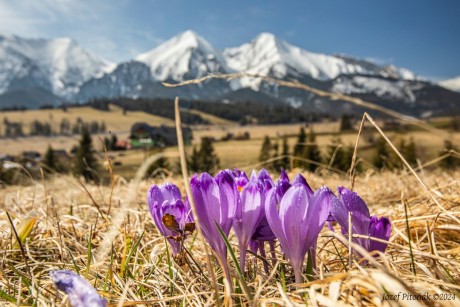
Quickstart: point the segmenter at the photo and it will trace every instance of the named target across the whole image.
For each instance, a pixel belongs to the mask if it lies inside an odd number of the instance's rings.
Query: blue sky
[[[408,68],[423,76],[437,80],[460,75],[460,1],[456,0],[309,0],[289,1],[263,0],[206,1],[192,0],[109,0],[105,1],[75,0],[0,0],[0,32],[29,37],[71,37],[95,54],[114,62],[127,60],[154,47],[173,36],[188,29],[194,30],[217,48],[233,47],[249,41],[261,32],[271,32],[290,43],[310,51],[330,54],[341,53],[369,59],[385,64],[392,64]]]

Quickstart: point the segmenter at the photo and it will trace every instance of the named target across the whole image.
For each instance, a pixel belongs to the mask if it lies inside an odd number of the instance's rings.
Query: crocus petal
[[[244,188],[241,193],[241,201],[238,210],[241,210],[235,215],[239,217],[234,220],[234,230],[238,238],[238,242],[240,251],[240,265],[243,269],[245,265],[246,252],[249,241],[253,235],[259,223],[263,217],[262,213],[265,195],[264,192],[264,188],[261,181],[257,177],[252,176],[250,181]]]
[[[159,186],[155,185],[151,186],[147,194],[147,201],[149,209],[156,226],[161,234],[166,237],[179,235],[179,233],[171,231],[163,223],[162,219],[165,214],[169,214],[173,215],[178,223],[180,228],[183,228],[186,222],[186,216],[185,207],[181,200],[181,196],[178,187],[173,184],[168,183]],[[177,255],[180,251],[180,243],[170,238],[167,239],[171,246],[173,255]]]
[[[308,228],[307,233],[307,238],[305,243],[307,248],[312,245],[316,243],[317,238],[322,229],[330,214],[331,208],[331,203],[335,196],[333,192],[329,188],[325,187],[322,187],[316,191],[310,202],[306,215],[306,224]]]
[[[342,228],[342,233],[347,234],[348,232],[348,213],[352,212],[352,230],[353,234],[368,235],[370,219],[369,209],[362,198],[358,194],[343,187],[338,187],[339,195],[339,203],[336,199],[332,203],[331,213]],[[368,240],[366,239],[357,238],[352,240],[356,242],[356,243],[367,249],[368,247]]]
[[[240,169],[235,168],[232,173],[233,173],[233,176],[239,192],[240,191],[244,188],[244,187],[249,181],[249,180],[246,173],[243,171],[238,170]]]
[[[274,183],[269,173],[266,169],[263,169],[259,172],[258,177],[259,181],[261,181],[263,185],[265,191],[267,191],[274,187],[275,184]]]
[[[271,189],[268,193],[266,197],[265,204],[265,214],[269,225],[271,229],[279,241],[282,249],[284,253],[287,253],[288,244],[281,222],[280,216],[277,207],[276,193],[275,189]]]
[[[240,198],[237,187],[235,183],[234,179],[231,174],[225,171],[221,171],[215,176],[215,180],[217,184],[219,189],[220,199],[221,219],[218,221],[221,226],[224,233],[228,236],[235,216],[238,204],[240,202]]]
[[[286,254],[290,261],[295,271],[301,270],[307,249],[306,244],[307,233],[306,216],[310,201],[307,189],[302,184],[295,184],[285,194],[280,203],[279,215],[281,220],[281,224],[288,244]]]
[[[55,284],[58,289],[65,292],[68,296],[70,302],[73,307],[86,307],[91,306],[98,307],[102,307],[106,306],[106,300],[100,296],[96,290],[82,277],[70,271],[66,270],[58,270],[56,271],[51,271],[50,274],[51,278]]]
[[[185,220],[186,223],[194,222],[193,214],[189,200],[187,196],[186,195],[184,202]]]
[[[169,214],[174,216],[179,225],[180,229],[184,228],[186,221],[185,209],[184,205],[181,200],[178,200],[173,203],[169,202],[170,201],[165,201],[162,206],[157,212],[161,212],[160,214],[161,218],[160,220],[163,231],[162,234],[167,237],[180,235],[180,233],[174,232],[164,226],[162,218],[165,214]],[[181,249],[181,244],[175,240],[171,238],[167,238],[168,241],[172,248],[172,252],[173,256],[177,255]],[[156,226],[160,229],[158,225]]]
[[[166,183],[162,185],[160,185],[160,189],[163,195],[164,200],[165,199],[172,200],[181,200],[181,194],[179,188],[174,184],[170,183]]]
[[[216,182],[208,173],[202,173],[199,177],[196,173],[191,179],[191,192],[195,203],[196,209],[203,234],[208,243],[222,261],[226,263],[226,255],[227,249],[224,241],[216,225],[216,223],[222,222],[224,218],[228,216],[227,214],[221,215],[222,211],[227,212],[227,209],[221,209],[220,198],[220,192]]]
[[[391,228],[392,228],[390,220],[386,217],[382,217],[378,220],[377,216],[372,216],[370,221],[369,232],[369,236],[388,241],[391,234]],[[370,239],[369,246],[369,252],[376,250],[384,253],[388,244],[379,242]]]
[[[275,189],[276,187],[277,201],[279,202],[286,192],[291,186],[289,179],[284,169],[281,170],[280,179],[276,182]]]
[[[161,216],[164,216],[165,214],[169,214],[174,216],[180,227],[182,229],[185,224],[186,215],[185,211],[185,207],[182,201],[181,200],[178,200],[174,201],[165,201],[162,206],[160,212],[161,210]]]
[[[305,178],[299,173],[294,179],[292,185],[300,184],[306,187],[307,189],[307,191],[310,196],[314,194],[313,190],[311,188],[308,184]]]
[[[258,225],[251,238],[252,240],[267,241],[268,241],[276,239],[276,237],[271,229],[269,225],[264,211],[263,210],[263,215],[264,215],[262,219],[258,224]]]

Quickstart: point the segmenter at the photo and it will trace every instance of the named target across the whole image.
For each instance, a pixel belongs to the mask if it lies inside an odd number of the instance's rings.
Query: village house
[[[145,148],[158,147],[175,146],[178,144],[177,139],[176,128],[171,126],[167,126],[163,125],[159,126],[151,126],[146,123],[140,122],[134,124],[131,129],[131,136],[130,136],[132,148]],[[184,139],[184,144],[191,144],[192,138],[192,133],[190,128],[182,128],[182,132]]]

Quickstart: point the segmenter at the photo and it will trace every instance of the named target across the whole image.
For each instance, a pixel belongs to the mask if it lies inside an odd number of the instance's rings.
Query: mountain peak
[[[261,33],[255,37],[253,41],[275,41],[279,39],[273,34],[274,33],[267,32],[263,32]]]
[[[111,65],[109,63],[95,56],[77,44],[77,42],[69,38],[56,38],[52,39],[38,38],[24,38],[16,35],[4,34],[0,35],[0,71],[6,72],[0,75],[0,93],[7,90],[12,86],[24,83],[23,87],[30,87],[30,84],[44,88],[55,95],[67,98],[73,95],[83,83],[91,78],[99,76]],[[30,80],[25,83],[21,80]]]
[[[224,72],[226,67],[225,62],[220,52],[214,48],[211,44],[192,30],[188,30],[175,36],[153,49],[136,57],[136,60],[144,63],[150,67],[153,77],[158,80],[173,80],[180,81],[186,78],[196,78],[211,73],[220,72]]]

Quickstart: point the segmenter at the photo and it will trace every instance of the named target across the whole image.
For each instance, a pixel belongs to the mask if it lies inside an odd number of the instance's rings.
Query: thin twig
[[[177,136],[181,167],[182,175],[187,196],[190,203],[196,226],[197,231],[200,238],[204,244],[206,256],[206,260],[208,268],[209,273],[211,277],[212,284],[217,305],[220,306],[219,297],[216,278],[212,267],[211,258],[211,254],[208,246],[205,242],[204,237],[201,226],[199,217],[191,191],[189,178],[187,166],[187,162],[185,154],[185,148],[182,131],[179,104],[179,99],[177,96],[174,103],[175,111],[175,117]],[[231,280],[230,276],[225,276],[230,284]]]

